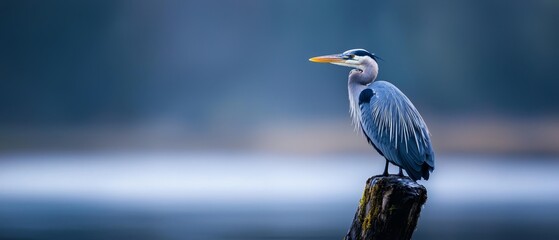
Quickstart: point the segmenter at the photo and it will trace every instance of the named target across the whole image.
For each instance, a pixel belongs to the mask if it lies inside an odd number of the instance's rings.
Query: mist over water
[[[112,239],[116,238],[159,239],[338,239],[344,236],[351,221],[365,181],[369,177],[382,172],[383,162],[380,158],[361,155],[310,157],[260,154],[168,153],[132,153],[25,155],[3,156],[0,165],[0,237],[7,239]],[[525,239],[528,235],[540,239],[556,239],[559,235],[556,227],[559,210],[559,177],[554,173],[559,165],[555,158],[539,158],[525,159],[514,157],[477,156],[439,156],[437,169],[429,182],[420,182],[428,188],[429,199],[422,212],[415,239]]]

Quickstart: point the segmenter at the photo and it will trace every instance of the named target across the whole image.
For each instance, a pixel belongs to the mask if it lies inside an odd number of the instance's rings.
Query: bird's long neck
[[[376,62],[372,60],[364,63],[364,69],[360,71],[360,70],[355,69],[350,72],[348,80],[348,87],[350,106],[350,112],[355,129],[359,131],[360,125],[361,114],[359,106],[359,96],[361,92],[367,88],[369,84],[373,82],[376,78],[378,73],[378,66]]]
[[[350,76],[348,84],[348,88],[350,107],[350,113],[352,120],[354,126],[356,131],[360,131],[360,123],[361,115],[359,105],[359,97],[360,93],[368,86],[363,84],[352,80],[351,76]]]

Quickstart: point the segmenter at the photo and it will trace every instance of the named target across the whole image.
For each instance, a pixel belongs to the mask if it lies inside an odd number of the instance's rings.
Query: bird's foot
[[[399,171],[398,176],[400,177],[404,177],[403,171],[402,168],[399,168]]]

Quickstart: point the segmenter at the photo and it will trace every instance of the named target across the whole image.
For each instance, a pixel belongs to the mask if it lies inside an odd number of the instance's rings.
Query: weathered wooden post
[[[417,224],[421,209],[427,198],[427,191],[425,187],[406,177],[396,175],[384,176],[380,175],[369,178],[366,184],[362,199],[361,199],[351,227],[346,235],[345,240],[410,240]]]

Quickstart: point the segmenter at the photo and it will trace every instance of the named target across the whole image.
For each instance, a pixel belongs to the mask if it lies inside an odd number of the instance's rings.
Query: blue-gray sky
[[[88,126],[100,124],[124,125],[158,121],[177,123],[203,132],[225,122],[231,128],[241,128],[302,119],[347,119],[347,99],[346,80],[349,69],[309,63],[307,59],[316,55],[340,52],[352,48],[365,48],[386,59],[380,65],[380,78],[391,81],[410,97],[422,113],[433,116],[477,116],[487,114],[505,119],[554,116],[559,114],[557,70],[559,66],[559,4],[555,1],[421,1],[211,1],[0,1],[0,127],[21,126]]]

